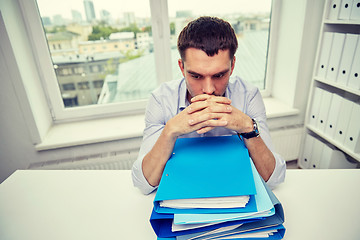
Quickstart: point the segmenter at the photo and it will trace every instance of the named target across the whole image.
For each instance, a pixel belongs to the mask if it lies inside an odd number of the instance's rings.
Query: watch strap
[[[252,119],[253,123],[253,131],[245,133],[240,133],[240,136],[246,139],[248,139],[252,138],[257,137],[259,136],[259,132],[258,128],[257,123],[254,119]]]

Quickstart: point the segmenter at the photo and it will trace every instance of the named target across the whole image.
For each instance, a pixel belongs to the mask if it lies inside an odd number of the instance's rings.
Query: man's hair
[[[181,32],[179,35],[177,44],[179,53],[183,61],[185,61],[185,53],[186,49],[190,48],[194,48],[199,49],[203,51],[209,56],[213,56],[218,53],[219,50],[229,50],[230,54],[230,59],[232,59],[237,49],[238,45],[237,39],[235,33],[233,29],[229,23],[223,20],[216,17],[212,17],[204,16],[190,22],[188,24]]]

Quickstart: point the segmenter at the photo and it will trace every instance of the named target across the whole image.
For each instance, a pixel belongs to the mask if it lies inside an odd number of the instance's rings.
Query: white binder
[[[353,60],[352,65],[349,76],[348,83],[347,85],[351,88],[359,90],[360,88],[360,40],[360,36],[357,43],[357,45]]]
[[[345,38],[345,34],[341,33],[334,33],[333,41],[332,44],[331,49],[328,66],[326,74],[326,78],[327,80],[336,81],[336,80],[339,70],[340,61],[343,50],[344,42]]]
[[[352,112],[353,102],[345,98],[342,98],[342,102],[341,105],[340,110],[338,113],[340,117],[338,119],[336,125],[334,137],[334,140],[341,144],[343,144],[345,139],[347,129],[349,124],[349,120]]]
[[[347,20],[351,17],[350,16],[353,4],[353,0],[343,0],[341,1],[341,5],[340,7],[338,19]]]
[[[320,139],[314,138],[313,146],[311,154],[310,168],[315,169],[316,169],[320,168],[321,158],[323,152],[324,144],[324,143],[319,140]]]
[[[341,105],[342,101],[342,97],[340,95],[333,93],[332,96],[329,113],[325,129],[325,135],[330,136],[328,137],[333,138],[335,133],[336,125],[338,118]]]
[[[339,13],[341,4],[341,0],[332,0],[329,7],[329,11],[328,14],[327,19],[332,20],[337,20],[338,18]]]
[[[309,168],[310,166],[312,150],[314,142],[314,137],[308,134],[306,134],[305,137],[304,147],[301,159],[300,160],[300,165],[304,168]]]
[[[352,112],[349,119],[348,120],[349,122],[344,143],[345,146],[349,149],[354,152],[360,152],[360,139],[359,141],[360,135],[360,104],[353,102]]]
[[[325,127],[327,123],[327,119],[329,114],[330,105],[332,98],[333,93],[324,90],[322,94],[320,106],[319,110],[318,119],[316,124],[316,128],[322,132],[326,131],[325,130]]]
[[[350,19],[353,20],[360,20],[360,0],[354,0],[353,2],[352,11],[351,9]]]
[[[322,96],[322,95],[325,90],[324,90],[320,88],[315,88],[314,91],[313,99],[311,108],[309,116],[309,125],[311,125],[315,127],[319,117],[318,116],[319,113]]]
[[[332,45],[334,33],[332,32],[324,32],[322,42],[320,47],[321,51],[319,57],[320,55],[318,62],[317,76],[321,78],[325,78],[329,60],[331,47]]]
[[[356,48],[358,40],[358,35],[354,34],[346,34],[345,39],[343,51],[341,59],[340,66],[338,74],[337,81],[339,84],[346,85],[350,74],[351,67],[355,53]]]
[[[320,168],[325,169],[341,169],[356,168],[356,164],[355,163],[351,163],[346,159],[346,155],[342,152],[338,150],[334,147],[326,144],[324,144],[322,155],[320,162]]]

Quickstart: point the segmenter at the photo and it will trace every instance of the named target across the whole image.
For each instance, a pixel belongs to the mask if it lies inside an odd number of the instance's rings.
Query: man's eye
[[[225,75],[223,74],[218,74],[213,76],[216,78],[221,78]]]
[[[193,77],[191,78],[198,79],[201,77],[199,75],[190,75]]]

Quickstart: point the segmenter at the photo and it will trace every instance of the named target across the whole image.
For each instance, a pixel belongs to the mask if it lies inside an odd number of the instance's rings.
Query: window
[[[268,40],[270,25],[271,1],[257,0],[224,0],[220,3],[215,1],[200,0],[198,1],[188,0],[181,1],[169,1],[169,14],[171,30],[171,40],[173,64],[173,77],[177,78],[181,77],[181,73],[178,69],[177,60],[179,56],[176,46],[178,36],[183,27],[190,21],[201,16],[215,16],[220,17],[228,21],[234,29],[238,40],[238,49],[236,53],[236,63],[233,75],[237,75],[247,81],[252,83],[261,90],[265,89],[266,66],[268,47]]]
[[[63,84],[62,87],[63,87],[63,91],[66,91],[75,90],[75,84],[73,83],[66,83],[68,84]]]
[[[235,74],[253,83],[261,89],[265,89],[266,85],[265,77],[270,18],[271,2],[263,0],[249,1],[235,1],[225,0],[221,4],[204,1],[195,1],[137,0],[132,1],[94,0],[66,0],[53,4],[46,0],[36,0],[39,14],[37,16],[39,24],[36,29],[43,32],[43,46],[35,30],[32,37],[37,46],[38,55],[48,55],[50,60],[41,58],[39,66],[44,72],[44,81],[48,91],[58,91],[57,94],[46,94],[49,96],[55,121],[66,120],[98,115],[136,112],[143,111],[150,93],[162,82],[183,77],[177,65],[178,53],[176,47],[177,36],[182,28],[191,20],[202,15],[210,15],[222,17],[230,22],[236,31],[239,41]],[[70,97],[63,86],[71,83],[77,86]],[[98,13],[104,9],[110,13],[104,18]],[[75,9],[80,15],[72,16],[70,11]],[[27,22],[32,25],[36,24],[31,19]],[[32,4],[24,0],[23,5]],[[52,74],[46,67],[54,69]],[[45,48],[46,44],[53,47]],[[241,9],[236,12],[232,9]],[[55,18],[56,15],[63,18]]]

